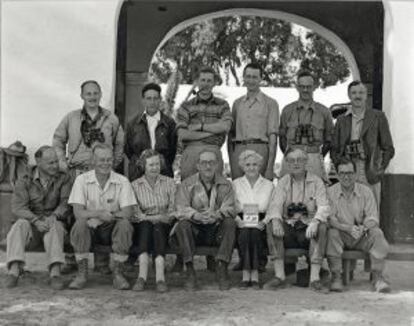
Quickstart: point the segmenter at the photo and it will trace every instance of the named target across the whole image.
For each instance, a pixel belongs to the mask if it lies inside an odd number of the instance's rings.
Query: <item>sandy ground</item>
[[[142,293],[113,290],[110,278],[91,273],[87,289],[80,291],[54,291],[48,288],[44,254],[28,254],[27,268],[29,272],[21,279],[17,288],[12,290],[1,288],[0,303],[0,325],[142,325],[247,325],[376,325],[414,325],[414,262],[388,262],[387,273],[392,281],[393,291],[390,295],[372,293],[368,279],[368,274],[363,272],[362,263],[358,264],[355,279],[345,293],[318,294],[307,289],[294,286],[275,292],[271,291],[239,290],[237,285],[241,278],[241,272],[230,272],[233,289],[226,292],[219,291],[215,282],[213,273],[205,271],[204,260],[197,259],[198,276],[203,289],[189,293],[181,289],[184,279],[183,275],[175,274],[167,274],[170,292],[163,294],[154,293],[154,280],[150,277],[148,290]],[[0,251],[0,280],[4,279],[5,269],[5,253]],[[260,275],[264,282],[272,276],[271,269],[268,264],[268,272]],[[168,256],[168,266],[172,265],[173,257]],[[74,275],[66,277],[68,283]],[[131,281],[135,274],[130,274]]]

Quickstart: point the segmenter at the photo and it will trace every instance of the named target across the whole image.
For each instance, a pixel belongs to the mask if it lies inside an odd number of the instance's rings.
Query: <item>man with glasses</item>
[[[187,270],[187,276],[185,286],[187,290],[193,290],[197,288],[193,259],[196,245],[218,246],[216,258],[218,264],[217,273],[220,290],[228,290],[230,286],[227,273],[227,268],[232,255],[235,240],[236,224],[234,218],[236,214],[234,194],[232,184],[221,175],[217,173],[219,161],[217,155],[214,151],[204,150],[199,156],[197,166],[198,172],[185,180],[179,185],[176,196],[177,217],[179,221],[173,231],[175,236]]]
[[[308,153],[308,159],[307,170],[319,176],[326,182],[328,182],[327,176],[323,162],[323,157],[330,151],[333,129],[333,121],[329,110],[323,105],[313,100],[313,93],[317,87],[315,77],[308,71],[303,71],[298,74],[296,87],[299,94],[299,100],[293,102],[287,105],[282,111],[279,128],[280,148],[284,154],[288,148],[300,148]],[[281,174],[284,175],[287,171],[285,162],[283,162]]]
[[[325,253],[327,228],[326,224],[329,213],[329,204],[324,183],[317,175],[307,172],[305,168],[309,156],[303,149],[293,148],[287,151],[285,157],[289,172],[279,181],[268,209],[266,218],[271,220],[267,227],[267,237],[270,256],[274,263],[275,277],[264,285],[264,289],[277,289],[285,284],[284,253],[284,248],[294,248],[309,249],[309,256],[311,265],[309,286],[312,290],[326,292],[326,289],[320,280],[320,271],[323,258]]]
[[[389,246],[379,226],[379,220],[377,206],[373,193],[369,187],[360,183],[355,182],[357,177],[355,163],[347,160],[342,160],[337,167],[339,182],[328,189],[331,206],[331,214],[329,218],[330,229],[328,230],[327,245],[327,255],[332,275],[331,291],[341,292],[343,288],[341,275],[342,269],[342,254],[344,249],[354,249],[363,251],[369,253],[371,261],[371,266],[373,274],[373,286],[376,292],[390,292],[390,286],[383,276],[385,261],[388,252]]]

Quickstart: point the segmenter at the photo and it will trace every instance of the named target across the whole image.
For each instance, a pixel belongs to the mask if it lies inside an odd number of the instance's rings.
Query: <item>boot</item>
[[[373,288],[376,292],[383,293],[389,293],[391,292],[391,288],[389,283],[384,277],[381,271],[374,271],[373,274]]]
[[[186,264],[186,281],[184,286],[187,291],[192,291],[196,290],[197,286],[195,270],[194,269],[193,264],[194,263],[190,262]]]
[[[75,256],[74,254],[66,254],[65,257],[65,263],[61,268],[60,273],[63,275],[70,274],[77,271],[78,270],[76,261]]]
[[[342,292],[343,291],[343,287],[341,273],[339,272],[332,272],[332,276],[330,288],[330,291],[338,292]]]
[[[171,273],[181,273],[183,270],[184,265],[183,260],[183,259],[182,255],[177,254],[176,257],[175,263],[171,270]]]
[[[82,259],[78,261],[78,272],[75,278],[69,285],[69,289],[79,290],[84,288],[86,284],[88,276],[88,259]]]
[[[109,266],[110,261],[110,257],[108,253],[94,253],[94,270],[102,275],[110,275],[112,272]]]
[[[219,284],[219,289],[223,291],[225,290],[229,290],[230,288],[230,284],[227,273],[227,263],[223,261],[219,261],[217,271],[217,276]]]
[[[206,256],[206,260],[207,270],[211,272],[215,272],[216,270],[216,262],[214,257],[212,256]]]
[[[130,285],[123,275],[123,263],[118,261],[114,261],[113,281],[113,285],[115,289],[122,290],[128,290],[130,287]]]
[[[9,268],[9,272],[6,277],[5,282],[4,284],[6,288],[13,288],[17,286],[18,281],[19,277],[21,274],[21,269],[22,269],[19,262],[17,261],[13,261],[15,262],[11,262]]]
[[[63,290],[64,288],[64,284],[63,280],[61,276],[61,264],[59,263],[55,263],[51,265],[50,270],[50,285],[52,289],[57,290]]]

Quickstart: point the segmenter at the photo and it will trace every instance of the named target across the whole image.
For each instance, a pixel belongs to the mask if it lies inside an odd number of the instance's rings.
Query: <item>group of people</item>
[[[223,291],[230,288],[228,268],[235,246],[239,253],[242,276],[240,288],[276,289],[286,284],[284,253],[286,248],[308,248],[310,268],[309,287],[316,291],[327,291],[326,286],[320,279],[322,261],[327,258],[332,277],[329,290],[342,291],[342,253],[346,248],[367,251],[371,258],[374,290],[387,293],[391,288],[383,273],[388,244],[379,226],[380,178],[395,153],[386,117],[381,111],[366,108],[367,89],[360,81],[352,82],[347,90],[352,106],[334,125],[329,109],[313,100],[313,93],[317,86],[315,77],[308,70],[298,74],[296,85],[300,98],[284,108],[279,119],[278,103],[260,90],[263,72],[259,64],[251,63],[244,68],[243,76],[248,93],[235,101],[231,111],[227,102],[214,96],[212,90],[216,83],[215,71],[208,67],[201,68],[196,81],[198,90],[195,96],[181,105],[175,120],[160,111],[161,87],[153,82],[142,88],[143,112],[130,121],[125,132],[114,114],[100,106],[101,90],[97,81],[86,81],[81,86],[82,108],[66,115],[55,131],[52,146],[41,146],[35,153],[36,165],[16,183],[12,199],[12,212],[16,219],[7,237],[7,287],[15,287],[23,270],[26,249],[42,241],[49,261],[50,283],[53,289],[63,289],[65,285],[61,276],[64,269],[77,269],[76,276],[69,285],[69,289],[83,289],[87,283],[89,252],[100,245],[112,247],[113,270],[109,270],[109,253],[94,251],[95,269],[104,274],[112,273],[114,289],[142,291],[146,288],[151,255],[155,264],[156,291],[161,292],[169,291],[165,276],[165,256],[169,245],[177,249],[177,261],[182,261],[186,270],[185,289],[192,290],[198,288],[193,259],[198,245],[216,246],[215,265],[219,287]],[[330,151],[340,182],[330,187],[322,159]],[[284,156],[280,180],[275,187],[272,180],[278,138]],[[273,263],[274,277],[263,285],[259,282],[259,271],[268,255]],[[132,286],[125,277],[125,265],[132,257],[139,260],[139,272]],[[221,148],[227,138],[232,181],[224,178]],[[116,172],[125,155],[129,161],[128,178]],[[182,182],[177,185],[172,177],[178,156]],[[72,254],[64,248],[70,243]]]

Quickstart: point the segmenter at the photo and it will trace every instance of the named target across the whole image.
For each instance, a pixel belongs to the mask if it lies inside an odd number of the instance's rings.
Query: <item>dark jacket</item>
[[[125,153],[130,161],[129,164],[129,179],[132,181],[143,175],[144,171],[141,171],[137,165],[138,158],[145,149],[151,148],[151,143],[145,112],[133,118],[126,128]],[[155,131],[155,136],[156,140],[155,147],[156,151],[163,155],[165,162],[165,166],[161,169],[161,174],[171,177],[173,177],[173,172],[172,165],[175,159],[177,143],[176,126],[175,121],[160,111],[161,117]]]
[[[367,109],[364,118],[360,137],[366,157],[365,169],[367,179],[370,184],[374,184],[380,181],[384,172],[395,152],[387,118],[382,111],[371,109]],[[345,115],[338,118],[334,131],[334,135],[331,153],[331,157],[335,165],[343,158],[346,157],[346,145],[350,143],[351,137],[352,119],[352,115]]]

